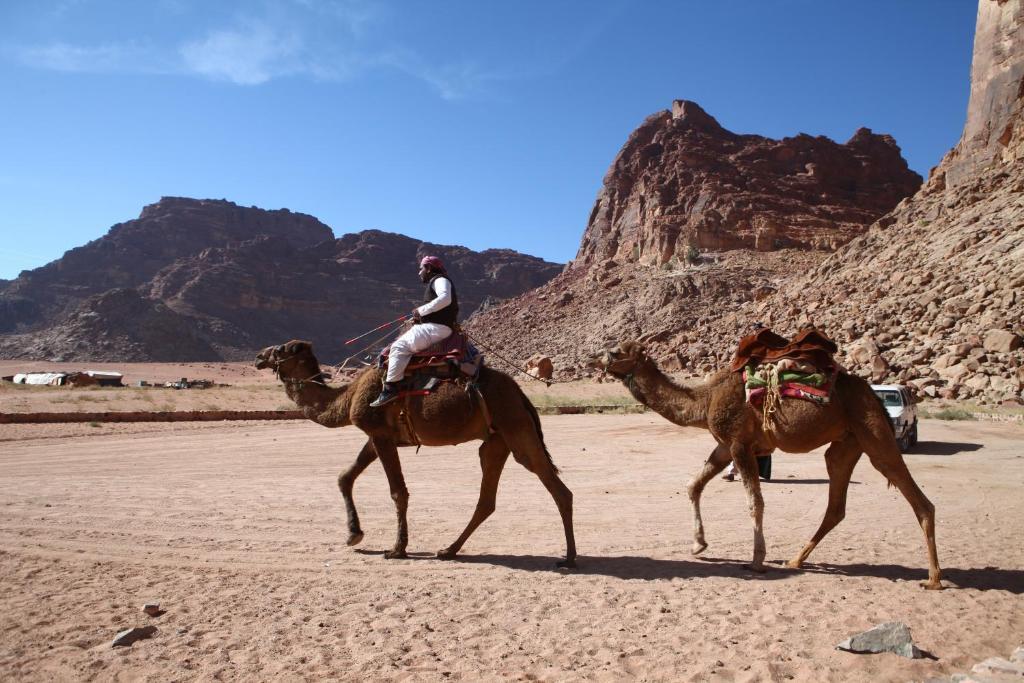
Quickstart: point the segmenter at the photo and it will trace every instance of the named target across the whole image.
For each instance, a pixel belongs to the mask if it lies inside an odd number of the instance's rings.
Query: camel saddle
[[[456,382],[463,386],[475,399],[484,416],[487,432],[482,439],[494,433],[491,417],[477,382],[484,364],[484,357],[460,330],[456,329],[450,336],[419,353],[413,355],[398,386],[400,399],[405,399],[405,406],[398,416],[399,446],[421,446],[409,415],[409,397],[429,395],[444,382]],[[385,347],[378,359],[378,367],[384,368],[387,364],[390,347]]]
[[[473,381],[478,377],[483,364],[484,358],[461,331],[454,331],[449,337],[412,356],[406,369],[400,389],[400,395],[425,395],[431,393],[442,381],[464,380]],[[381,353],[378,359],[378,367],[385,367],[388,360],[390,347],[386,347]]]
[[[839,349],[834,342],[815,328],[804,328],[790,341],[766,328],[741,339],[736,354],[730,367],[731,371],[743,371],[747,402],[754,406],[763,407],[765,427],[769,424],[770,413],[774,411],[779,399],[784,397],[804,399],[821,405],[829,403],[835,378],[839,368],[832,355]]]
[[[816,327],[803,328],[791,341],[765,328],[755,333],[741,338],[730,367],[730,371],[739,371],[752,364],[755,366],[761,363],[789,359],[808,363],[821,370],[832,370],[836,365],[832,355],[838,351],[837,345]]]

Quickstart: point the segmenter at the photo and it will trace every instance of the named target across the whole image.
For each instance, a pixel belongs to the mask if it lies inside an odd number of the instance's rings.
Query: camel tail
[[[535,407],[525,394],[521,392],[521,397],[526,408],[530,414],[536,428],[538,437],[540,441],[547,459],[555,473],[559,475],[560,471],[554,462],[552,457],[545,444],[539,415]]]

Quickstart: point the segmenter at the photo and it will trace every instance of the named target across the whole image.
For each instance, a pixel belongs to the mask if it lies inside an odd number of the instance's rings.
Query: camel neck
[[[651,360],[640,365],[625,381],[627,387],[636,399],[673,423],[680,425],[707,428],[707,391],[705,387],[688,387],[676,383],[662,373]]]
[[[319,382],[289,380],[284,382],[287,395],[301,409],[307,418],[322,423],[324,415],[329,411],[332,416],[332,421],[336,422],[337,414],[348,414],[347,405],[341,407],[340,403],[347,403],[347,390],[349,385],[338,387],[329,387]],[[334,423],[330,426],[340,426]]]

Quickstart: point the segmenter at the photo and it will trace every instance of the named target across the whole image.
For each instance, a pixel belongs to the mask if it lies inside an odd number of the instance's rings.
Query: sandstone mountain
[[[916,186],[909,181],[891,139],[859,132],[846,144],[848,157],[837,156],[841,147],[824,140],[830,164],[812,156],[802,145],[816,139],[803,136],[776,142],[753,137],[756,154],[734,151],[738,136],[726,133],[703,112],[685,101],[647,120],[629,140],[607,174],[576,260],[558,277],[540,289],[474,317],[471,327],[521,361],[538,352],[552,356],[559,376],[583,373],[582,359],[605,343],[626,337],[642,338],[666,368],[698,377],[724,364],[753,321],[763,322],[790,336],[805,324],[815,324],[840,341],[843,362],[853,371],[878,381],[907,382],[921,394],[995,401],[1023,399],[1024,237],[1024,12],[1021,0],[980,0],[967,121],[961,141],[931,174],[928,183],[909,198]],[[875,153],[858,164],[846,159],[869,149]],[[776,175],[757,184],[750,180],[774,167]],[[822,184],[813,191],[801,191],[817,175]],[[834,254],[785,247],[834,248]]]
[[[981,0],[978,13],[967,118],[961,140],[932,172],[925,188],[874,224],[869,232],[842,248],[804,278],[798,278],[756,307],[758,314],[789,330],[811,320],[845,341],[847,365],[877,381],[904,381],[923,395],[973,399],[988,402],[1024,400],[1024,155],[1024,4],[1019,0]]]
[[[585,359],[604,344],[617,339],[642,337],[669,370],[709,368],[728,357],[736,336],[725,345],[692,334],[743,303],[764,298],[790,277],[814,268],[835,248],[864,232],[870,224],[920,187],[922,178],[908,168],[893,138],[860,129],[844,144],[806,134],[781,140],[731,133],[693,102],[676,100],[671,110],[652,115],[630,136],[604,178],[577,255],[563,273],[542,288],[475,316],[469,325],[480,337],[492,340],[520,361],[538,352],[551,355],[561,376],[582,372]]]
[[[671,109],[651,116],[632,134],[610,167],[591,214],[575,265],[582,266],[611,259],[657,265],[682,261],[691,248],[717,251],[742,248],[769,251],[787,247],[832,249],[864,231],[865,226],[919,188],[922,178],[908,168],[893,138],[861,128],[842,146],[827,138],[802,135],[777,141],[756,135],[738,135],[725,129],[694,102],[676,100]]]
[[[463,317],[469,315],[489,297],[509,298],[546,282],[561,270],[561,266],[509,250],[472,251],[464,247],[430,244],[400,235],[371,230],[335,238],[331,229],[311,216],[283,210],[273,211],[241,207],[227,201],[167,198],[144,208],[138,219],[113,226],[106,236],[68,252],[63,258],[0,285],[0,357],[80,360],[167,361],[249,359],[262,346],[292,338],[311,339],[326,359],[338,359],[354,351],[341,342],[411,310],[424,296],[415,274],[417,259],[427,252],[443,257],[457,283]]]

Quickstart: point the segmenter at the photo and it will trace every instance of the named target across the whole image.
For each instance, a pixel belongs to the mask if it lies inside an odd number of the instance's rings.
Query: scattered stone
[[[152,602],[144,604],[142,611],[146,614],[153,617],[158,616],[162,613],[160,608],[160,604],[156,602]]]
[[[889,622],[878,626],[844,640],[835,647],[838,649],[860,654],[890,652],[907,658],[916,659],[925,657],[923,652],[912,643],[909,627],[901,622]]]
[[[991,657],[975,665],[970,672],[983,675],[999,676],[1003,677],[1008,676],[1024,681],[1024,663],[1020,662],[1015,662],[998,657]]]
[[[151,638],[157,632],[157,628],[151,625],[149,626],[132,628],[119,632],[111,643],[111,647],[130,646],[139,640]]]

